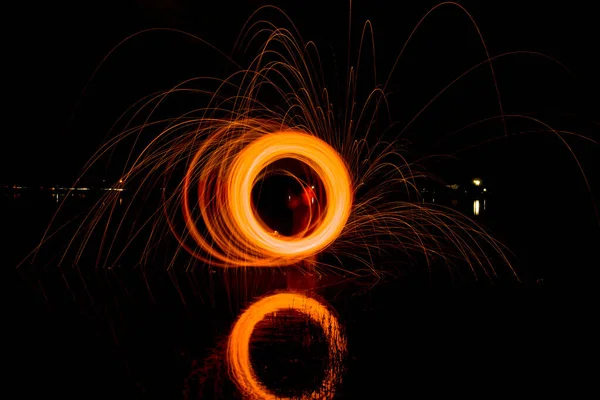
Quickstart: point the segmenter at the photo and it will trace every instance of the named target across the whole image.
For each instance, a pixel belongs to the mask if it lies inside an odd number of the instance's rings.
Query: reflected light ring
[[[329,349],[329,361],[321,387],[314,391],[303,395],[301,399],[328,399],[334,396],[336,386],[342,378],[335,367],[335,362],[346,354],[346,341],[337,318],[331,313],[327,307],[315,299],[299,293],[289,292],[283,292],[265,297],[250,305],[246,311],[238,318],[229,336],[227,348],[227,360],[231,377],[238,388],[246,398],[273,400],[282,398],[273,393],[260,382],[253,369],[250,357],[250,342],[252,334],[257,324],[270,314],[282,310],[295,310],[307,316],[314,322],[320,325],[325,333]]]

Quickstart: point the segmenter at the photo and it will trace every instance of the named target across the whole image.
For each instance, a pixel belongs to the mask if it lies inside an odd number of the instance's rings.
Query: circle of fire
[[[339,360],[346,353],[346,341],[339,323],[335,316],[322,304],[316,300],[299,293],[286,292],[267,296],[254,303],[239,317],[230,334],[227,347],[227,360],[232,378],[239,390],[247,397],[253,399],[281,399],[272,393],[258,380],[251,363],[249,348],[251,336],[257,324],[269,314],[282,310],[295,310],[305,315],[322,327],[327,339],[329,347],[329,362],[321,388],[303,395],[302,399],[333,398],[336,386],[341,378],[335,367],[335,360]]]
[[[226,126],[206,141],[192,159],[184,179],[183,202],[183,212],[188,232],[201,251],[196,251],[185,245],[186,249],[202,261],[222,267],[241,266],[265,266],[269,267],[290,265],[317,254],[331,244],[341,233],[351,213],[353,196],[352,181],[344,160],[329,144],[314,135],[294,130],[274,130],[262,121],[250,120]],[[258,215],[252,197],[252,190],[270,165],[281,159],[294,159],[308,166],[320,180],[327,200],[312,217],[313,222],[303,230],[291,236],[282,236],[267,226]],[[198,207],[194,209],[190,198],[193,181],[198,183]],[[203,234],[196,223],[200,218],[210,238]],[[304,185],[299,178],[287,173]],[[230,136],[222,140],[223,135]]]
[[[348,80],[339,87],[347,93],[345,102],[334,102],[333,92],[327,86],[317,44],[303,41],[291,20],[282,12],[291,26],[279,27],[267,19],[258,19],[258,10],[245,24],[234,50],[247,54],[252,48],[258,51],[247,65],[236,65],[236,71],[223,79],[197,77],[186,80],[168,90],[147,95],[120,116],[113,128],[121,130],[102,145],[84,167],[84,174],[106,157],[109,163],[126,159],[118,184],[108,188],[78,226],[75,234],[81,241],[70,240],[58,263],[66,262],[67,252],[74,251],[76,265],[99,230],[101,238],[97,250],[97,263],[109,267],[116,266],[132,243],[145,243],[139,264],[147,264],[161,242],[165,228],[169,229],[181,246],[201,264],[219,267],[274,267],[298,264],[327,249],[338,259],[335,265],[318,264],[320,270],[381,277],[379,258],[388,252],[405,254],[412,261],[414,253],[420,253],[428,267],[438,262],[455,268],[466,264],[474,274],[484,273],[489,279],[498,275],[494,264],[499,259],[512,270],[505,247],[476,223],[455,209],[425,202],[418,184],[434,177],[416,162],[409,162],[404,155],[407,149],[400,137],[439,96],[469,73],[501,56],[489,57],[457,77],[429,101],[396,136],[393,132],[386,87],[391,77],[364,93],[357,84],[362,50],[368,35],[375,50],[371,22],[365,24],[355,65],[348,64]],[[291,158],[308,165],[322,182],[315,194],[311,193],[312,186],[278,163],[278,174],[287,174],[303,186],[303,195],[287,205],[300,217],[294,235],[283,237],[268,227],[257,214],[251,188],[277,166],[270,165],[283,158]],[[209,97],[198,109],[194,100],[187,112],[171,117],[157,118],[157,114],[175,95]],[[34,260],[42,246],[64,226],[57,227],[54,219],[62,208],[61,203],[52,221],[40,243],[27,259]],[[161,205],[154,211],[146,207],[146,189],[157,190],[160,183]],[[127,157],[113,157],[114,151],[131,142]],[[124,189],[131,193],[126,206],[120,208]],[[350,260],[351,272],[336,264],[344,259]],[[524,117],[542,125],[544,130],[556,132],[542,121]],[[117,45],[109,55],[128,40],[137,37],[137,33]],[[169,267],[173,266],[180,252],[178,247]],[[380,132],[380,120],[391,124]],[[523,117],[501,113],[502,119]],[[440,4],[458,6],[453,1]],[[380,82],[373,73],[373,82]]]

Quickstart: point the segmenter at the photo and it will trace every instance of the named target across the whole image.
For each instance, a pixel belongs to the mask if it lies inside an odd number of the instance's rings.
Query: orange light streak
[[[303,314],[322,327],[329,344],[329,362],[323,383],[320,388],[310,393],[303,395],[302,399],[328,399],[334,396],[336,387],[342,379],[335,364],[346,354],[346,341],[339,322],[326,306],[315,299],[299,293],[289,292],[283,292],[265,297],[252,304],[237,320],[229,336],[227,348],[227,360],[231,377],[238,388],[246,398],[271,400],[282,399],[274,394],[258,380],[251,363],[249,347],[252,334],[257,324],[268,315],[281,310],[294,310]]]
[[[230,172],[227,186],[229,212],[235,225],[244,238],[272,257],[291,258],[295,259],[308,257],[317,253],[335,240],[342,230],[351,212],[352,200],[352,187],[351,180],[344,162],[335,150],[322,140],[307,134],[288,131],[262,137],[246,148],[235,161]],[[251,199],[251,192],[259,173],[270,164],[282,158],[294,158],[308,165],[321,180],[328,200],[321,215],[320,223],[313,232],[306,236],[302,234],[291,237],[274,236],[263,223],[257,219]]]
[[[317,137],[304,132],[295,130],[269,131],[270,124],[259,120],[244,120],[225,127],[219,134],[226,133],[232,136],[230,140],[215,141],[217,149],[210,147],[210,139],[196,154],[185,177],[182,203],[183,213],[188,231],[201,252],[191,252],[199,259],[210,264],[224,267],[255,266],[272,267],[290,265],[316,254],[326,248],[340,235],[352,211],[353,199],[353,188],[352,181],[344,160],[329,144]],[[307,165],[321,181],[327,201],[319,210],[317,221],[304,229],[291,236],[281,236],[267,226],[259,217],[252,199],[252,190],[267,167],[273,163],[284,158],[294,159]],[[198,217],[189,198],[190,190],[194,180],[198,182],[198,209],[208,235],[202,234],[196,223]]]

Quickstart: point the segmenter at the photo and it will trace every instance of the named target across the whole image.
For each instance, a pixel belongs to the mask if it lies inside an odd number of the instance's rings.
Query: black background
[[[565,384],[572,392],[586,384],[587,345],[588,295],[599,260],[595,251],[600,234],[593,207],[598,189],[597,146],[568,138],[587,175],[592,189],[590,194],[571,154],[554,135],[522,135],[461,154],[458,161],[431,166],[448,181],[467,180],[479,175],[494,190],[494,208],[485,224],[516,253],[517,265],[523,266],[524,283],[505,289],[493,288],[450,291],[424,286],[392,285],[334,304],[346,322],[353,351],[344,393],[347,398],[389,398],[412,393],[438,393],[488,397],[503,390],[537,393]],[[4,95],[0,179],[1,183],[48,184],[72,182],[117,116],[136,99],[155,90],[166,89],[191,76],[221,74],[228,64],[207,47],[173,33],[151,33],[138,37],[115,52],[81,95],[89,78],[109,50],[128,35],[147,28],[168,27],[189,31],[228,53],[244,21],[261,2],[153,1],[22,3],[4,5]],[[7,320],[16,340],[6,342],[19,394],[29,399],[29,391],[50,396],[106,398],[177,398],[194,359],[200,361],[217,336],[225,333],[235,313],[207,312],[199,299],[176,307],[173,299],[156,302],[125,297],[126,307],[85,310],[64,291],[48,300],[29,284],[15,284],[17,293],[7,305],[18,318]],[[515,50],[539,51],[564,63],[573,74],[540,57],[518,56],[501,59],[495,65],[506,114],[527,113],[557,127],[599,138],[598,61],[596,55],[600,34],[592,4],[583,2],[461,1],[477,22],[492,55]],[[389,85],[392,118],[401,129],[449,81],[485,57],[475,29],[458,7],[445,6],[431,16],[413,38]],[[412,155],[445,154],[502,134],[502,123],[481,124],[449,140],[447,134],[482,118],[499,115],[489,70],[483,68],[450,90],[403,133],[413,144]],[[377,56],[378,83],[382,83],[415,24],[436,2],[357,2],[353,3],[354,44],[365,19],[373,21]],[[296,23],[305,40],[316,40],[324,58],[337,60],[326,72],[329,83],[346,78],[348,2],[277,2]],[[5,210],[2,223],[9,269],[41,229],[29,229],[36,212]],[[129,342],[115,346],[113,325],[117,324]],[[512,123],[512,131],[536,129],[534,125]],[[122,298],[123,292],[108,292],[107,299]],[[365,88],[372,86],[367,74]]]

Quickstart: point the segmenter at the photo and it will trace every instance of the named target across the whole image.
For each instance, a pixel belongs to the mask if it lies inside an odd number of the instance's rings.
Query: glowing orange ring
[[[343,230],[352,210],[353,196],[352,180],[344,160],[331,146],[314,135],[290,129],[275,130],[270,122],[249,119],[229,124],[218,129],[204,141],[190,162],[183,182],[182,209],[187,231],[187,235],[178,235],[172,223],[171,228],[184,248],[199,260],[215,266],[228,267],[254,266],[259,267],[274,267],[294,264],[302,260],[313,256],[334,242]],[[266,226],[257,215],[252,199],[252,188],[260,178],[263,171],[271,164],[283,158],[296,159],[311,168],[321,181],[327,200],[319,214],[319,220],[306,232],[289,237],[280,236]],[[198,202],[195,206],[189,197],[194,184],[198,184]],[[198,217],[203,220],[207,233],[202,233],[197,224]],[[198,249],[191,248],[184,238],[191,238],[195,243]]]
[[[351,180],[344,161],[334,149],[322,140],[314,136],[299,132],[287,131],[262,136],[243,149],[231,166],[226,187],[230,214],[239,234],[257,246],[266,254],[273,257],[303,258],[317,253],[330,244],[339,236],[349,217],[352,203],[352,189]],[[301,238],[275,236],[256,216],[252,202],[252,190],[260,173],[269,165],[283,158],[291,158],[302,162],[311,168],[321,180],[328,201],[319,224],[310,235]]]
[[[234,382],[245,397],[252,399],[264,399],[273,400],[281,398],[270,392],[258,379],[251,364],[249,349],[250,339],[256,325],[269,314],[282,310],[293,310],[303,313],[315,322],[322,326],[329,344],[329,365],[326,371],[325,378],[320,388],[311,393],[304,395],[301,399],[332,398],[335,392],[336,385],[340,382],[341,378],[334,367],[335,360],[346,353],[346,341],[339,323],[335,316],[322,304],[316,300],[299,293],[285,292],[265,297],[254,303],[239,317],[230,334],[227,349],[227,358],[230,374]]]

